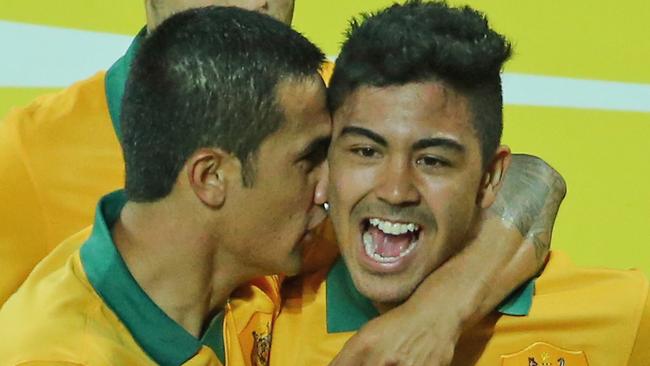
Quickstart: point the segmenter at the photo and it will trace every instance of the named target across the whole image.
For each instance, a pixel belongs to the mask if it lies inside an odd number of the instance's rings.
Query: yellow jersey
[[[164,313],[145,293],[132,276],[112,240],[110,230],[127,199],[121,190],[103,198],[98,205],[94,228],[84,230],[64,242],[39,264],[20,288],[0,310],[0,365],[222,365],[255,365],[252,354],[268,360],[268,344],[270,328],[279,307],[279,279],[275,276],[258,279],[237,290],[223,312],[213,319],[201,339],[197,339]]]
[[[57,93],[40,97],[27,107],[14,110],[0,123],[0,173],[0,211],[0,266],[3,270],[0,276],[0,305],[4,302],[20,285],[38,262],[67,237],[92,224],[94,206],[103,195],[122,187],[124,180],[124,165],[119,139],[119,111],[129,67],[144,34],[144,30],[135,39],[128,51],[106,72],[100,72]]]
[[[499,309],[462,335],[456,349],[453,365],[554,366],[611,365],[650,366],[650,305],[648,281],[640,272],[576,268],[563,253],[552,252],[548,263],[540,277],[528,283],[509,297]],[[343,347],[346,341],[367,322],[378,315],[371,302],[356,290],[344,262],[339,258],[330,269],[285,282],[282,289],[283,307],[275,322],[272,335],[271,364],[276,366],[307,365],[327,365]]]

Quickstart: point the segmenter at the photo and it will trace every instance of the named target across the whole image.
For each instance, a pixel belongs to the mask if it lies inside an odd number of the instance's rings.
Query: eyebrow
[[[419,140],[413,144],[412,149],[414,150],[418,150],[435,147],[440,147],[451,150],[454,150],[461,153],[465,151],[465,147],[461,144],[454,140],[449,138],[439,137],[433,138],[427,138]]]
[[[389,145],[385,138],[374,132],[370,130],[365,128],[352,126],[348,126],[343,128],[339,136],[342,137],[348,135],[355,135],[364,137],[368,138],[372,140],[378,144],[385,147]]]

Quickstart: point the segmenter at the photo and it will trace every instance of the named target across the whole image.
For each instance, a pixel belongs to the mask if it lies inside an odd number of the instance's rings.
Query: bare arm
[[[461,270],[459,276],[468,277],[467,267],[472,268],[471,264],[483,264],[478,266],[483,272],[474,274],[485,280],[480,282],[483,288],[477,290],[477,306],[473,312],[469,306],[469,314],[465,314],[466,322],[469,326],[483,317],[493,309],[510,293],[518,286],[538,273],[543,266],[549,252],[553,226],[561,203],[566,194],[566,184],[560,174],[539,158],[527,155],[514,155],[512,163],[496,201],[485,213],[484,228],[460,257],[456,267]],[[472,263],[474,258],[482,263]],[[466,265],[463,261],[469,262],[470,266]]]
[[[475,236],[462,252],[452,258],[430,275],[419,287],[407,302],[367,324],[357,335],[350,340],[335,362],[339,365],[365,364],[372,365],[406,364],[411,365],[447,365],[451,361],[456,342],[462,332],[491,311],[511,292],[541,270],[549,250],[552,229],[560,204],[566,193],[566,187],[563,179],[557,172],[539,158],[515,154],[496,202],[488,209],[483,211],[481,224]]]

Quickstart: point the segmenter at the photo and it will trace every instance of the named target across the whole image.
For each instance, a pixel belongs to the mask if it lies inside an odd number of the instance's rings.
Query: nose
[[[327,192],[329,177],[329,169],[327,161],[324,161],[315,173],[316,175],[316,182],[314,190],[312,214],[310,220],[309,229],[313,229],[325,219],[326,213],[323,206],[327,201]]]
[[[316,205],[323,205],[327,200],[327,191],[329,180],[329,166],[327,160],[325,160],[318,169],[316,177],[316,183],[314,192],[314,196],[313,200]]]
[[[420,196],[419,192],[414,184],[414,179],[411,168],[408,161],[400,159],[393,159],[388,161],[378,180],[375,193],[379,199],[393,205],[405,205],[418,204],[420,200]]]

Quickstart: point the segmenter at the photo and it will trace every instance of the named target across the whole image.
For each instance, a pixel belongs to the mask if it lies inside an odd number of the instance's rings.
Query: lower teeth
[[[400,253],[399,256],[393,257],[385,257],[380,254],[375,252],[376,246],[373,241],[372,235],[366,231],[362,237],[365,251],[368,256],[374,260],[380,263],[389,263],[394,262],[399,259],[411,253],[415,246],[413,242],[410,245],[406,251]]]

